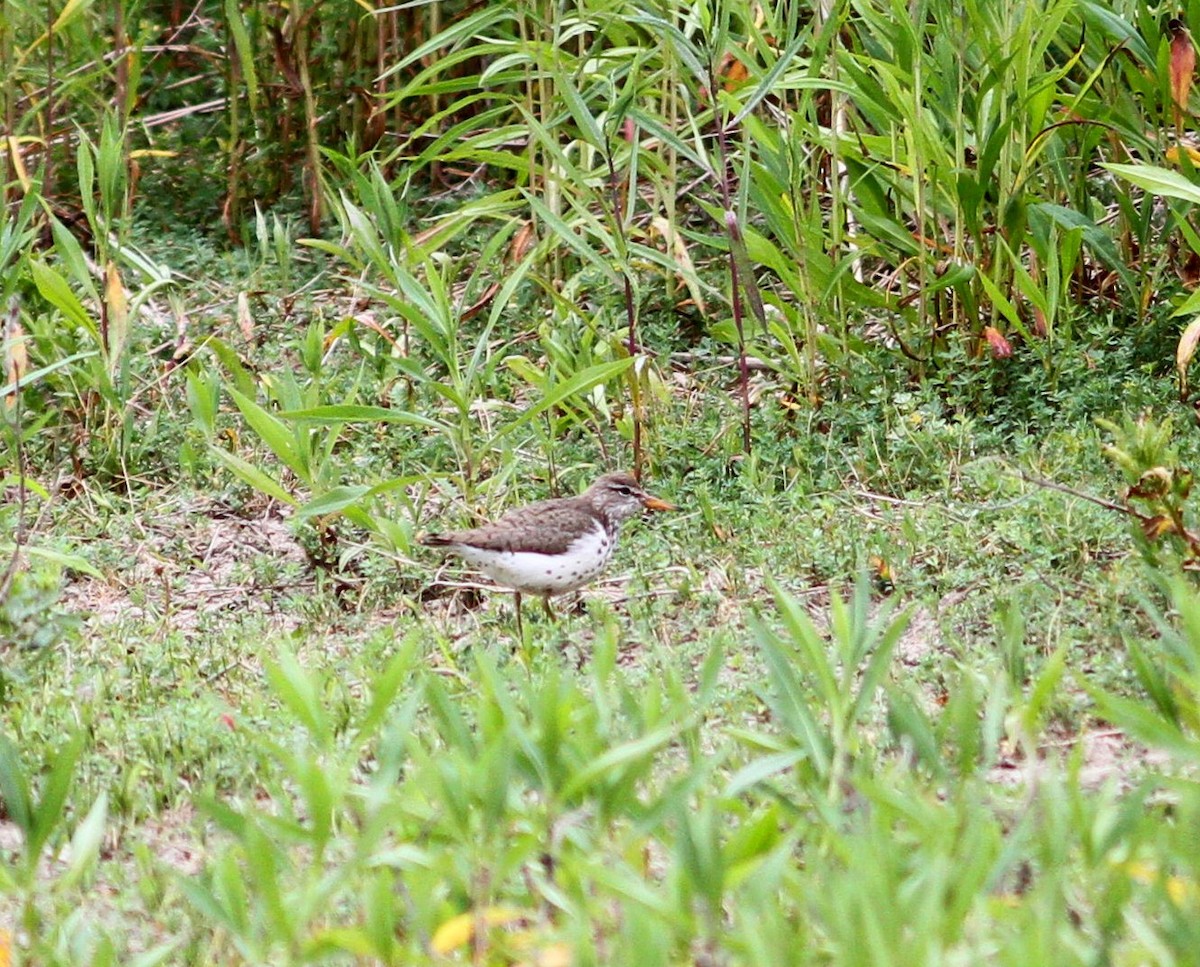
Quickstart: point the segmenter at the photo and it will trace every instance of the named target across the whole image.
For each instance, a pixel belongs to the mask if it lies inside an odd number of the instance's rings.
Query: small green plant
[[[71,636],[80,625],[79,615],[68,612],[61,606],[62,583],[61,568],[50,564],[43,564],[33,570],[18,567],[14,569],[9,580],[0,584],[0,640],[5,646],[26,649],[40,649],[47,648]],[[5,549],[0,542],[0,553]]]
[[[752,620],[753,631],[767,665],[771,691],[768,701],[785,730],[786,741],[776,754],[778,767],[797,765],[804,785],[822,789],[832,802],[845,793],[843,785],[856,758],[869,751],[863,741],[863,729],[878,716],[880,691],[886,683],[893,651],[908,622],[907,614],[889,617],[886,603],[881,614],[872,615],[869,577],[859,579],[849,603],[834,592],[830,604],[830,642],[820,633],[798,600],[777,587],[773,590],[785,631],[783,635],[758,618]]]
[[[1159,568],[1181,568],[1188,571],[1200,571],[1200,534],[1191,522],[1195,512],[1191,499],[1194,474],[1180,463],[1177,448],[1172,444],[1173,426],[1169,418],[1159,421],[1146,414],[1134,419],[1126,417],[1122,424],[1100,418],[1097,423],[1112,435],[1112,442],[1104,447],[1104,453],[1121,471],[1128,485],[1124,498],[1127,512],[1138,524],[1138,545],[1149,564]]]
[[[1133,670],[1151,703],[1123,697],[1093,686],[1086,686],[1097,700],[1106,717],[1150,745],[1166,750],[1179,761],[1195,765],[1200,763],[1200,597],[1194,585],[1178,574],[1161,576],[1159,583],[1170,608],[1166,611],[1147,600],[1142,603],[1159,635],[1158,641],[1146,642],[1130,637],[1126,642]]]
[[[45,847],[62,846],[70,816],[69,795],[78,760],[84,748],[86,733],[80,730],[63,742],[50,759],[36,768],[27,762],[10,736],[0,730],[0,800],[7,819],[16,825],[22,839],[15,863],[0,865],[0,894],[16,894],[21,902],[20,927],[35,945],[46,929],[40,904],[44,888],[42,867]],[[72,889],[91,871],[97,860],[106,824],[107,798],[102,794],[92,805],[85,816],[76,817],[75,827],[70,839],[70,862],[55,878],[54,887],[65,891]],[[44,774],[40,789],[36,778]]]

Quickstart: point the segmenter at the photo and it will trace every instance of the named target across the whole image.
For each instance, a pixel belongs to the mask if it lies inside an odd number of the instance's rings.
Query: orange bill
[[[678,507],[657,497],[651,496],[647,496],[643,501],[643,505],[646,509],[656,511],[671,511],[678,510]]]

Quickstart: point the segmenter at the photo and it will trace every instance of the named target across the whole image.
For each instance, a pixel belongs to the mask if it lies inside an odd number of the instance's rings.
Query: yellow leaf
[[[496,926],[512,924],[525,920],[529,915],[527,911],[511,907],[490,907],[477,911],[472,911],[455,916],[438,927],[431,941],[431,949],[438,954],[446,954],[467,944],[473,939],[477,922],[488,928]]]
[[[17,138],[11,136],[7,137],[8,145],[8,151],[18,180],[24,192],[31,191],[32,183],[24,163],[24,159],[20,149],[20,142]]]
[[[52,27],[52,32],[59,33],[73,18],[90,4],[91,0],[68,0],[56,19]]]
[[[1174,164],[1180,164],[1181,153],[1185,152],[1194,166],[1200,165],[1200,149],[1188,144],[1181,144],[1168,148],[1165,156],[1168,161]]]
[[[106,267],[105,304],[107,315],[107,348],[109,365],[112,372],[117,372],[128,335],[128,306],[125,290],[116,264],[110,260]]]
[[[1189,365],[1200,342],[1200,316],[1197,316],[1190,322],[1181,335],[1177,346],[1176,357],[1176,363],[1179,379],[1181,399],[1186,399],[1188,391],[1188,380],[1187,376]]]
[[[1195,881],[1189,878],[1177,875],[1164,876],[1156,866],[1148,862],[1132,860],[1119,865],[1129,876],[1132,880],[1145,885],[1152,885],[1157,881],[1163,882],[1167,896],[1177,906],[1196,902],[1200,897],[1200,892]]]
[[[11,935],[8,931],[0,930],[0,967],[11,967]]]

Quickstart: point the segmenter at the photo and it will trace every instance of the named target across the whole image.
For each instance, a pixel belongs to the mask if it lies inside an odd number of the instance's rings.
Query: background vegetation
[[[726,2],[446,3],[19,3],[0,1],[0,319],[4,324],[0,412],[0,963],[951,964],[1195,964],[1200,946],[1200,605],[1192,583],[1200,548],[1188,468],[1199,450],[1189,368],[1200,334],[1193,39],[1200,5],[1087,0]],[[610,581],[584,594],[584,608],[516,635],[507,603],[418,551],[415,534],[585,485],[600,469],[631,466],[686,512],[629,532]]]

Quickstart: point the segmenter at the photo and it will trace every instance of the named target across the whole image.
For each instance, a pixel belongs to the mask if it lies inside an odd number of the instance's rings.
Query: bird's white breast
[[[551,595],[578,589],[601,571],[611,557],[614,541],[597,521],[595,526],[572,543],[564,554],[547,554],[524,551],[496,551],[457,544],[455,549],[463,559],[501,585],[528,593]]]

